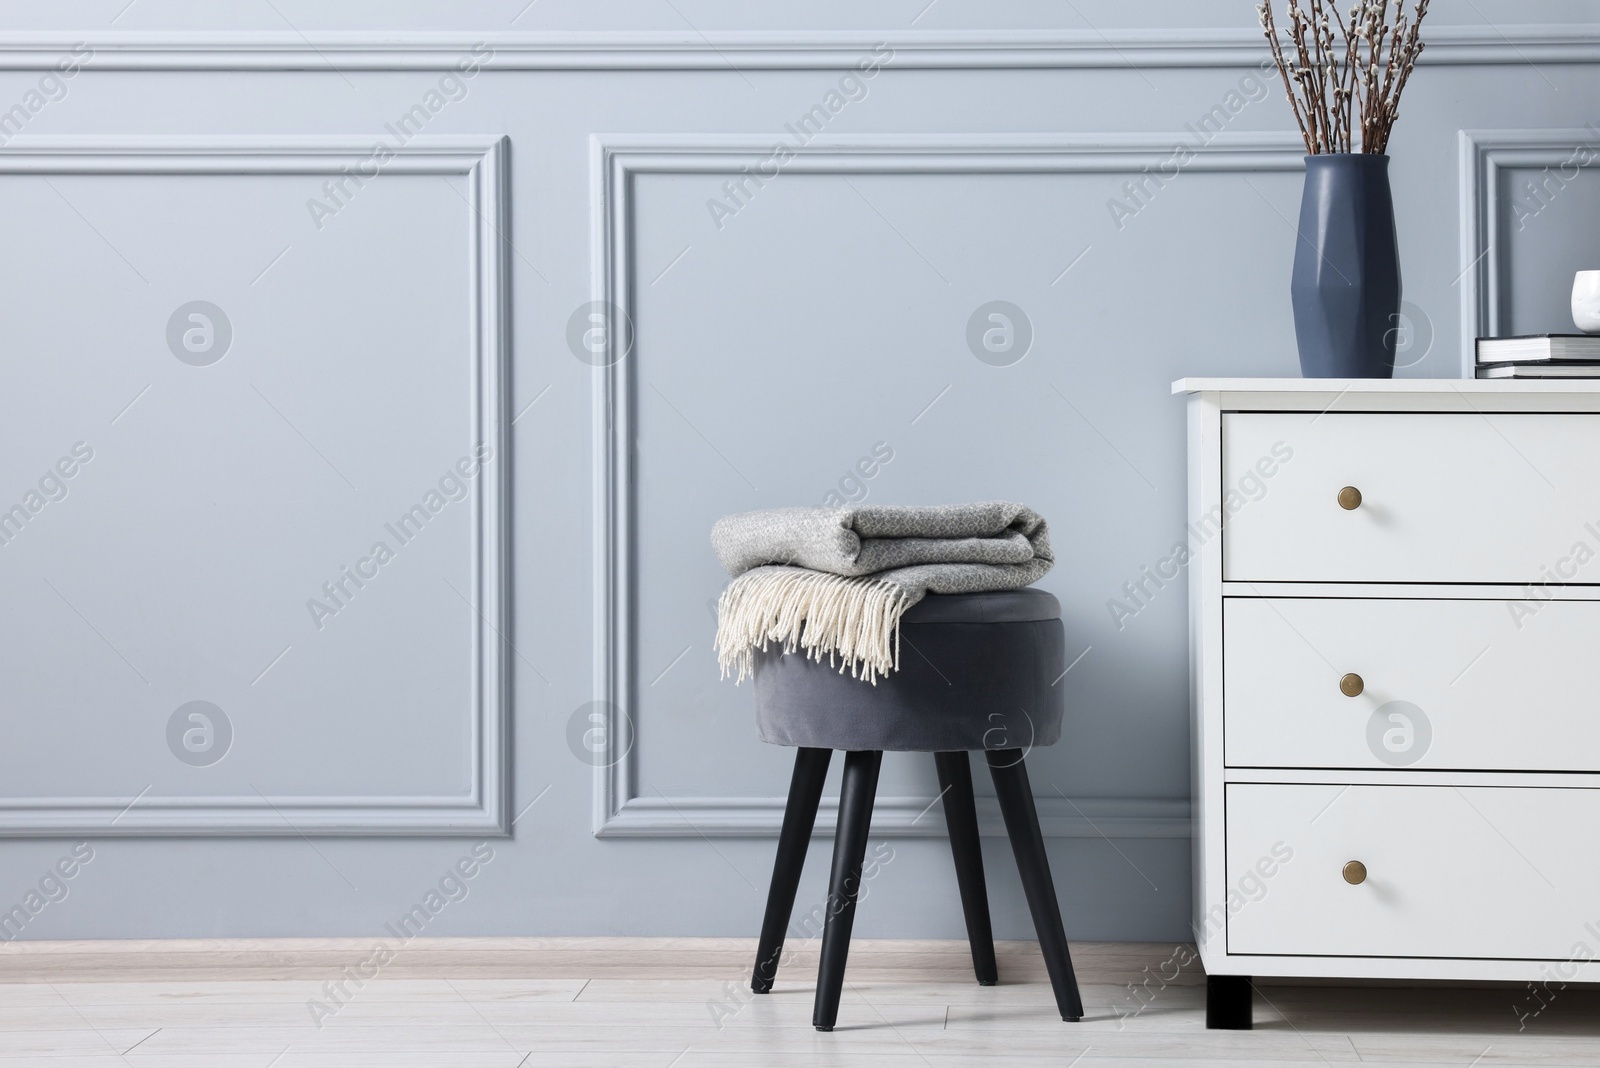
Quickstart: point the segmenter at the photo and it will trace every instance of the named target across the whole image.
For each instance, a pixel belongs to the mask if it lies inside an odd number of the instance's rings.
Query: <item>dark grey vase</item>
[[[1306,156],[1306,173],[1291,291],[1302,374],[1307,378],[1392,378],[1402,292],[1394,212],[1388,173],[1389,157],[1379,154],[1330,154]]]

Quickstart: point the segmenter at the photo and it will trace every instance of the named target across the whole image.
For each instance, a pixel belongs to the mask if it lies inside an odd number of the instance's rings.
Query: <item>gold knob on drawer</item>
[[[1339,688],[1342,694],[1348,697],[1355,697],[1361,695],[1364,690],[1364,681],[1360,675],[1353,673],[1345,673],[1339,681]]]
[[[1346,510],[1355,510],[1362,504],[1362,493],[1354,486],[1345,486],[1339,492],[1337,498],[1339,506]]]
[[[1352,885],[1359,885],[1367,879],[1367,868],[1362,862],[1353,860],[1346,863],[1342,870],[1343,880]]]

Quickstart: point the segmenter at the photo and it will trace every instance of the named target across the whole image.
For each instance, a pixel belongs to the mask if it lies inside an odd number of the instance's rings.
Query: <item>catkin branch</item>
[[[1408,19],[1403,0],[1395,0],[1392,12],[1388,0],[1352,0],[1346,15],[1339,14],[1338,0],[1307,0],[1308,8],[1302,8],[1299,0],[1286,0],[1287,34],[1279,32],[1272,0],[1260,0],[1257,13],[1302,137],[1310,154],[1362,152],[1384,154],[1398,114],[1401,95],[1424,47],[1419,31],[1431,0],[1415,0],[1415,9]]]

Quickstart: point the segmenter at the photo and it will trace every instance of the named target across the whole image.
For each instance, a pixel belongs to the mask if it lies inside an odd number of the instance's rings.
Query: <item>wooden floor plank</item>
[[[1087,1015],[1076,1025],[1061,1022],[1035,944],[1006,942],[999,947],[1002,984],[977,987],[965,943],[862,941],[853,946],[837,1031],[823,1035],[810,1027],[816,946],[798,942],[772,993],[758,997],[747,989],[753,943],[738,939],[442,939],[408,945],[378,976],[350,977],[366,943],[352,940],[226,943],[10,943],[0,958],[0,1068],[697,1068],[801,1068],[1021,1068],[1161,1065],[1200,1068],[1224,1064],[1531,1065],[1600,1067],[1600,990],[1571,988],[1531,1003],[1524,985],[1384,985],[1282,983],[1261,986],[1251,1033],[1205,1030],[1203,974],[1196,965],[1172,966],[1174,946],[1088,943],[1073,946]]]

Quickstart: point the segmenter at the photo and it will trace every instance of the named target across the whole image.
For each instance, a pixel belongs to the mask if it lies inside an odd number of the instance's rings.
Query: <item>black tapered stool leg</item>
[[[969,754],[965,751],[934,753],[943,804],[976,979],[980,985],[991,986],[997,984],[997,968],[976,813]]]
[[[1079,1021],[1083,1014],[1082,1003],[1070,955],[1022,751],[1017,749],[986,751],[987,760],[1059,1010],[1064,1021]]]
[[[803,747],[798,749],[778,845],[751,985],[756,993],[770,993],[777,970],[832,753],[829,749]]]
[[[1224,975],[1208,975],[1206,998],[1206,1025],[1208,1029],[1249,1030],[1253,1028],[1253,986],[1249,976]]]
[[[837,1018],[857,898],[860,886],[882,756],[880,751],[850,751],[845,759],[828,900],[814,1010],[814,1026],[820,1031],[832,1031]]]

